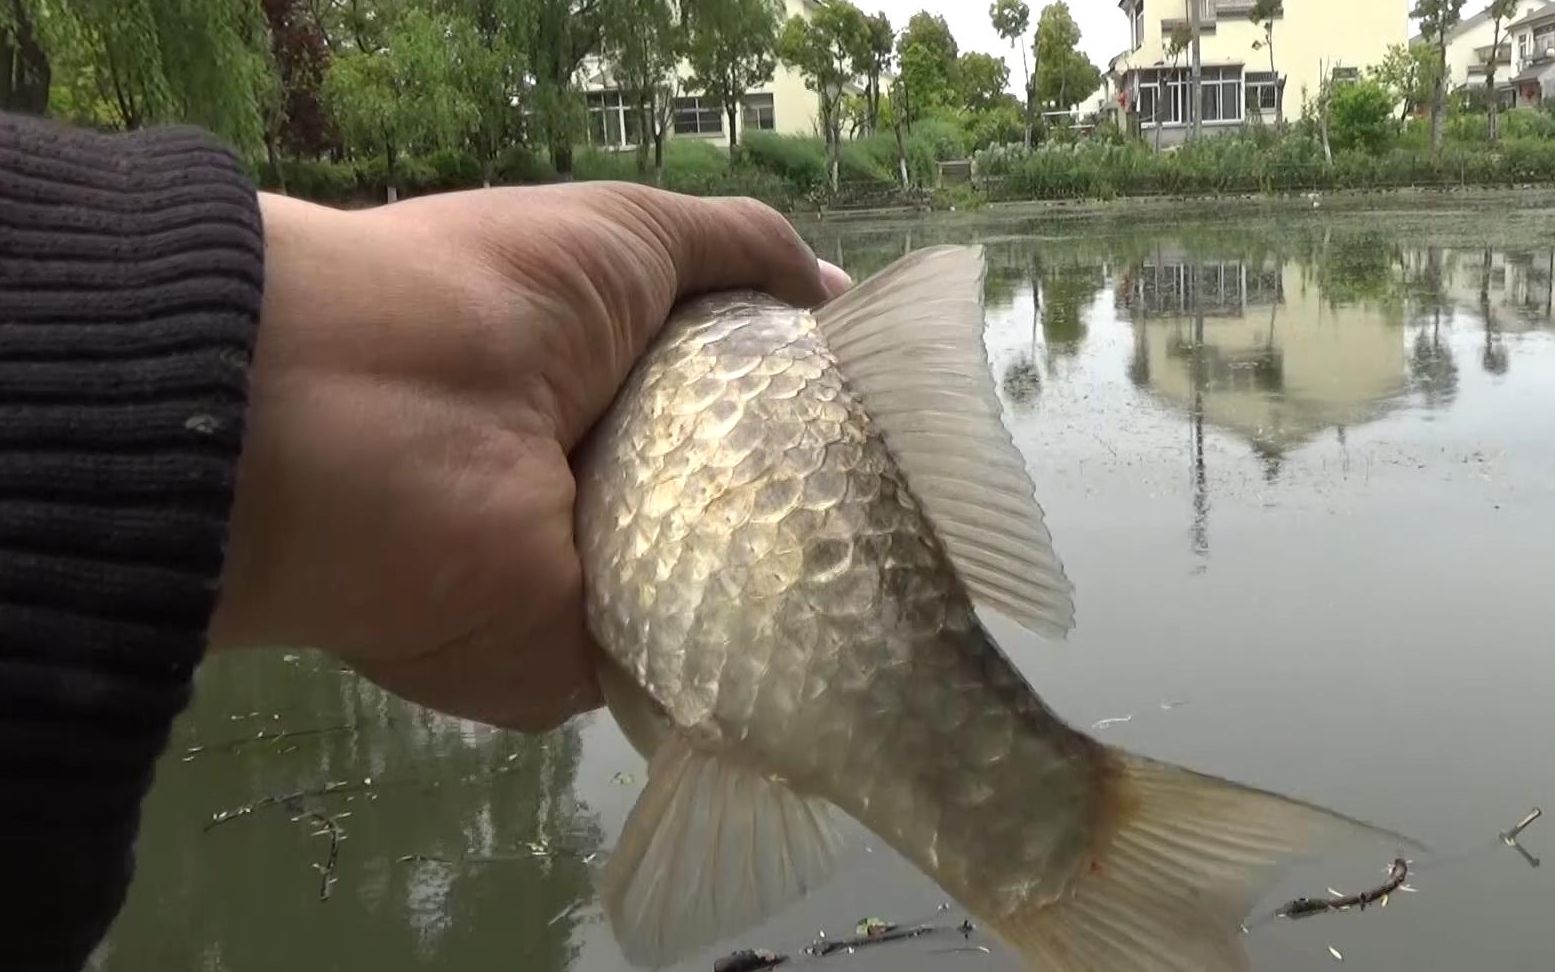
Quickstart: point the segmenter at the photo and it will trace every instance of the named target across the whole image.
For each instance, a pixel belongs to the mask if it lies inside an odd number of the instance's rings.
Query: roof
[[[1555,1],[1532,11],[1526,16],[1512,24],[1509,29],[1518,29],[1548,18],[1555,18]]]
[[[1555,74],[1555,60],[1543,60],[1531,64],[1518,74],[1508,80],[1507,84],[1512,85],[1543,79],[1547,75]]]
[[[1450,40],[1465,32],[1491,20],[1489,8],[1463,19],[1449,31],[1447,35]],[[1555,2],[1551,2],[1538,9],[1531,11],[1527,16],[1516,22],[1507,26],[1508,33],[1514,27],[1531,21],[1547,14],[1555,13]],[[1422,33],[1417,33],[1410,38],[1408,43],[1412,45],[1423,42],[1424,38]]]

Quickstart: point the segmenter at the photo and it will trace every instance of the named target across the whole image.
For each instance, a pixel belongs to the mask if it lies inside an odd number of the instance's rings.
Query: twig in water
[[[1521,834],[1528,826],[1541,817],[1543,813],[1542,809],[1536,806],[1515,825],[1510,830],[1499,835],[1502,842],[1517,851],[1530,866],[1535,868],[1539,867],[1541,863],[1540,859],[1529,852],[1521,845],[1518,839]]]
[[[821,959],[840,953],[849,954],[860,948],[951,932],[958,933],[969,939],[976,927],[968,920],[956,926],[930,924],[898,925],[870,918],[859,925],[855,936],[846,939],[828,940],[823,935],[802,951],[806,956]],[[793,961],[789,955],[761,950],[746,949],[735,952],[716,961],[713,967],[714,972],[765,972]]]
[[[319,900],[326,901],[330,896],[332,886],[337,880],[335,874],[338,864],[339,846],[345,835],[343,828],[338,824],[338,819],[349,814],[329,816],[307,808],[301,803],[301,797],[286,801],[286,806],[294,812],[323,828],[318,834],[329,833],[330,844],[325,863],[313,865],[320,873]]]
[[[357,727],[349,723],[336,726],[320,727],[273,732],[261,731],[252,736],[246,736],[220,743],[193,746],[186,748],[183,759],[186,763],[201,754],[218,751],[227,752],[234,752],[241,748],[263,742],[276,742],[293,739],[329,735],[338,733],[355,731]]]
[[[1408,875],[1408,863],[1400,857],[1392,863],[1387,881],[1376,887],[1354,894],[1342,895],[1329,899],[1298,898],[1287,903],[1277,910],[1276,916],[1295,920],[1315,915],[1347,910],[1354,906],[1363,911],[1371,904],[1379,903],[1385,908],[1388,897],[1402,886]]]

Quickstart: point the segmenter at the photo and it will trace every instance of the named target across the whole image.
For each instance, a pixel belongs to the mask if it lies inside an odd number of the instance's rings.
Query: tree
[[[974,112],[987,111],[1003,100],[1009,80],[1009,68],[1002,59],[978,52],[967,52],[958,58],[957,75],[961,103]]]
[[[1066,3],[1060,0],[1043,9],[1039,20],[1035,45],[1036,61],[1036,92],[1039,103],[1068,111],[1093,93],[1101,82],[1101,72],[1078,47],[1081,35]]]
[[[858,73],[866,78],[866,93],[868,129],[872,133],[878,130],[881,100],[881,78],[891,65],[895,41],[895,33],[887,14],[880,12],[865,18],[867,41],[865,47],[865,60],[858,68]]]
[[[1431,99],[1431,148],[1433,155],[1439,154],[1442,146],[1444,131],[1445,101],[1447,73],[1446,62],[1447,35],[1460,21],[1465,0],[1418,0],[1410,15],[1419,20],[1421,37],[1436,51],[1437,73],[1433,80]]]
[[[1425,45],[1394,44],[1389,46],[1382,62],[1368,69],[1368,75],[1388,89],[1396,104],[1401,104],[1400,121],[1405,120],[1421,106],[1429,102],[1438,68],[1435,50]]]
[[[32,3],[21,0],[0,0],[0,110],[41,115],[47,111],[52,77],[52,67],[42,39]]]
[[[1179,66],[1182,55],[1188,50],[1192,42],[1192,32],[1186,23],[1177,23],[1166,37],[1165,54],[1174,71]],[[1154,130],[1155,150],[1159,153],[1161,146],[1161,136],[1163,125],[1160,117],[1162,105],[1165,99],[1159,91],[1155,100]]]
[[[1329,106],[1330,123],[1334,146],[1340,149],[1359,148],[1373,154],[1381,153],[1395,134],[1392,116],[1393,100],[1386,88],[1372,78],[1341,86],[1332,93]]]
[[[808,19],[798,16],[791,17],[783,31],[778,48],[781,59],[804,75],[807,88],[818,93],[821,120],[826,139],[830,183],[834,192],[839,186],[841,103],[846,85],[854,76],[855,65],[867,58],[868,28],[862,13],[849,0],[825,0]]]
[[[948,107],[953,104],[956,90],[956,72],[959,50],[944,17],[921,11],[911,18],[896,43],[902,77],[905,118],[909,130],[912,122],[928,111]]]
[[[465,138],[480,167],[483,185],[490,187],[500,152],[516,135],[520,104],[525,94],[525,55],[518,43],[521,35],[518,25],[527,12],[522,0],[441,0],[450,24],[448,51],[452,59],[450,81],[472,106]]]
[[[1283,93],[1284,83],[1277,71],[1274,50],[1274,29],[1277,20],[1283,17],[1283,0],[1255,0],[1248,17],[1263,30],[1264,38],[1253,43],[1254,50],[1265,49],[1269,56],[1270,71],[1274,76],[1276,88],[1275,108],[1277,129],[1283,127]]]
[[[1488,103],[1487,108],[1488,136],[1493,144],[1499,140],[1499,100],[1495,87],[1496,72],[1500,46],[1506,39],[1503,29],[1507,21],[1516,16],[1519,0],[1492,0],[1485,12],[1493,19],[1493,40],[1490,57],[1486,66],[1485,85]]]
[[[411,150],[438,148],[453,144],[471,126],[477,107],[459,83],[448,50],[450,37],[469,27],[414,6],[399,14],[382,33],[381,47],[351,50],[334,59],[325,81],[325,95],[348,141],[384,152],[388,202],[398,199],[400,157]]]
[[[514,25],[517,46],[531,77],[530,106],[538,140],[548,146],[554,168],[561,179],[570,180],[573,167],[573,146],[584,123],[584,108],[575,81],[584,59],[599,52],[603,28],[605,0],[521,0],[521,13]]]
[[[664,124],[671,114],[677,85],[676,72],[685,48],[684,24],[677,0],[612,0],[605,17],[604,46],[623,98],[637,117],[638,171],[647,172],[649,139],[653,145],[653,164],[656,178],[662,178],[664,140],[667,130]]]
[[[0,16],[5,36],[20,39],[20,31],[31,25],[33,40],[41,45],[50,76],[48,99],[58,113],[77,121],[126,129],[174,121],[198,124],[225,138],[237,150],[250,153],[264,144],[261,96],[273,85],[268,48],[268,33],[258,0],[79,0],[68,3],[44,3],[39,0],[2,0],[10,16]],[[27,77],[33,80],[43,61],[30,60]]]
[[[775,55],[783,8],[780,0],[686,0],[687,58],[694,76],[689,85],[721,105],[727,117],[731,153],[738,151],[737,122],[745,93],[751,88],[772,80],[776,62]]]
[[[1021,0],[995,0],[990,9],[990,19],[995,30],[1001,38],[1009,42],[1012,48],[1019,48],[1021,55],[1024,85],[1023,89],[1024,115],[1024,145],[1029,150],[1032,146],[1033,87],[1024,42],[1024,36],[1030,25],[1030,8]]]
[[[265,146],[274,166],[276,157],[283,153],[317,156],[330,142],[330,120],[323,104],[322,89],[331,54],[327,36],[317,18],[310,15],[305,0],[263,0],[262,6],[269,34],[269,51],[276,88],[267,100]]]

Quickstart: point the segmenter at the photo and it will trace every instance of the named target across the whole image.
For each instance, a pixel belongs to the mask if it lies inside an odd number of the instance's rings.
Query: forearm
[[[215,600],[244,422],[248,369],[258,321],[263,269],[261,230],[254,193],[230,156],[188,129],[106,138],[0,115],[0,872],[12,893],[0,918],[7,969],[77,968],[116,914],[129,880],[139,808],[171,724],[186,702]]]

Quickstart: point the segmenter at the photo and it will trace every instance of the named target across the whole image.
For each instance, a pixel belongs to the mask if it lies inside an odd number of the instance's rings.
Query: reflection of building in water
[[[1448,248],[1441,250],[1406,250],[1404,257],[1406,275],[1417,280],[1429,279],[1433,258],[1440,263],[1439,282],[1443,302],[1453,309],[1471,312],[1476,318],[1484,316],[1489,328],[1505,334],[1555,327],[1552,303],[1555,293],[1555,248],[1525,249],[1502,251],[1490,248],[1473,250]]]
[[[1296,264],[1248,263],[1237,260],[1191,260],[1165,249],[1125,273],[1120,283],[1120,301],[1133,322],[1136,348],[1129,375],[1137,385],[1210,424],[1239,435],[1275,466],[1280,456],[1330,428],[1353,426],[1379,417],[1406,391],[1409,376],[1401,307],[1385,304],[1360,304],[1334,309]]]

